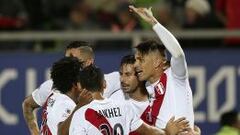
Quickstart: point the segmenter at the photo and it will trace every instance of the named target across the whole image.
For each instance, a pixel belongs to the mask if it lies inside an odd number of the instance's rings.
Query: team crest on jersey
[[[151,112],[147,112],[146,119],[147,121],[151,123],[153,120],[152,121],[152,116]]]
[[[156,90],[158,94],[163,95],[165,91],[165,89],[161,81],[160,83],[158,83],[155,87]]]

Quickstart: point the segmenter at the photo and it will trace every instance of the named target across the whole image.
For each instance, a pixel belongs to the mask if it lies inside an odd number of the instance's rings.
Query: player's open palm
[[[78,102],[77,106],[80,107],[84,106],[85,105],[90,103],[93,99],[91,92],[88,91],[84,89],[82,90],[81,91],[79,95]]]
[[[132,5],[129,6],[130,11],[137,13],[142,19],[149,23],[153,25],[153,24],[157,22],[154,16],[153,15],[152,10],[151,12],[151,7],[147,9],[148,8],[143,8],[141,7],[137,8]]]
[[[175,117],[172,117],[168,122],[165,129],[167,133],[167,135],[176,135],[180,133],[181,132],[185,131],[190,128],[189,123],[189,121],[185,120],[187,119],[183,117],[176,120],[175,121]]]

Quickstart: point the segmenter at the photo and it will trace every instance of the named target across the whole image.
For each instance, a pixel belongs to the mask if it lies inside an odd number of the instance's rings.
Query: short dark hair
[[[221,115],[221,117],[220,122],[221,126],[227,126],[225,125],[229,126],[233,126],[237,121],[238,117],[238,112],[234,110],[232,111],[226,112]]]
[[[61,59],[54,63],[51,69],[51,78],[53,81],[53,88],[60,91],[60,92],[64,94],[71,90],[72,86],[78,82],[79,82],[79,72],[82,68],[81,64],[77,58],[73,57],[65,57]]]
[[[159,51],[160,54],[164,57],[166,57],[166,50],[165,46],[161,44],[155,40],[148,40],[143,42],[142,42],[135,47],[135,49],[141,53],[142,55],[146,55],[150,53],[150,52]]]
[[[83,51],[81,52],[85,54],[89,57],[87,58],[93,58],[94,60],[95,57],[93,49],[89,46],[82,46],[78,48],[80,49],[78,50]]]
[[[74,41],[70,43],[69,43],[66,48],[66,50],[71,49],[78,48],[82,46],[90,46],[92,45],[88,42],[84,41]]]
[[[121,67],[125,64],[134,64],[136,60],[135,61],[135,56],[131,54],[128,55],[124,56],[123,56],[121,60],[120,67]]]
[[[91,65],[85,68],[81,71],[80,71],[79,75],[80,79],[80,83],[82,88],[87,90],[93,92],[101,91],[103,87],[104,78],[104,74],[102,73],[101,69],[96,67],[97,66]]]

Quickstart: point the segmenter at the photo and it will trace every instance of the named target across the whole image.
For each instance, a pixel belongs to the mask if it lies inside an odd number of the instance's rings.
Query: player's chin
[[[124,93],[128,93],[130,90],[130,88],[126,86],[125,87],[121,87],[121,89],[122,89]]]

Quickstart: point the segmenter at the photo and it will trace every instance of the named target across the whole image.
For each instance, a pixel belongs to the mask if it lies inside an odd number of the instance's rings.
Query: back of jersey
[[[70,127],[69,132],[70,135],[80,135],[78,134],[85,135],[118,135],[126,135],[130,133],[128,132],[134,131],[141,126],[143,122],[140,118],[136,116],[136,114],[133,110],[129,104],[128,106],[125,102],[123,103],[119,103],[113,100],[107,99],[103,99],[105,100],[95,100],[93,101],[89,104],[77,110],[73,116]]]

